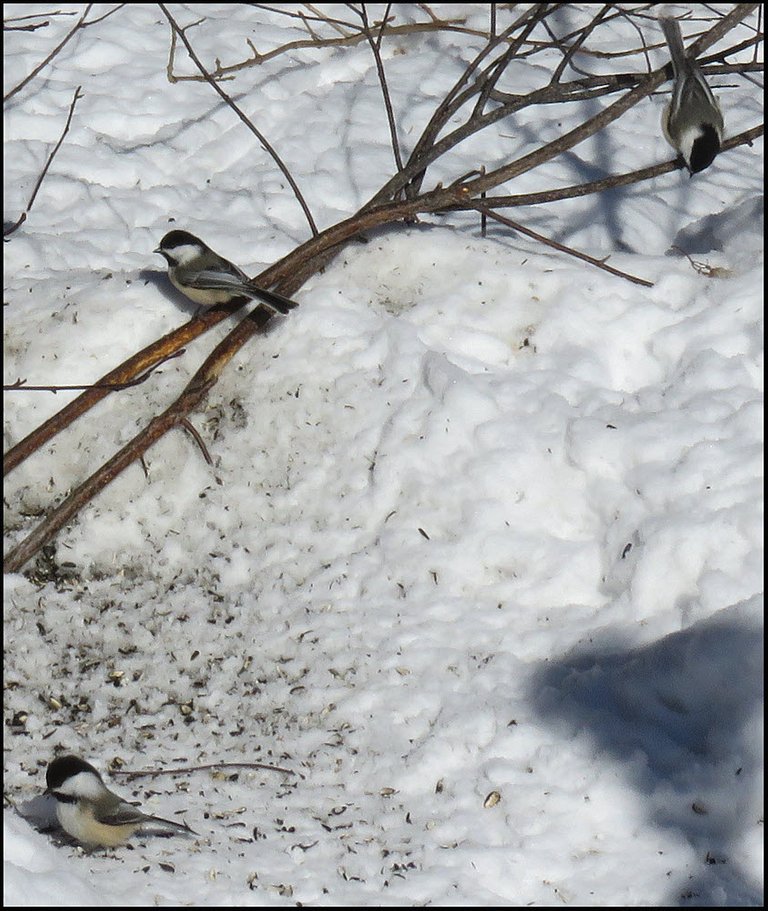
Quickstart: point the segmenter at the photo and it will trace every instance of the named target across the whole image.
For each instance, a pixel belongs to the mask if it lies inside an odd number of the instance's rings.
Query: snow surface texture
[[[762,141],[726,154],[693,180],[681,171],[626,190],[514,213],[523,223],[656,283],[641,288],[496,227],[481,240],[475,216],[437,216],[353,243],[296,294],[303,306],[251,341],[192,418],[215,459],[210,467],[190,437],[174,432],[101,494],[57,539],[58,583],[6,577],[6,903],[20,905],[464,905],[761,904],[762,382]],[[190,316],[152,251],[169,227],[190,229],[252,274],[308,238],[306,223],[285,180],[250,134],[206,84],[166,80],[169,28],[158,6],[133,3],[83,32],[6,107],[6,219],[16,220],[63,125],[76,85],[85,94],[28,220],[6,246],[5,382],[87,383]],[[292,51],[223,84],[285,158],[323,228],[349,215],[378,189],[394,167],[374,60],[365,45]],[[113,396],[7,478],[9,543],[22,539],[46,509],[170,403],[232,318],[142,386]],[[187,820],[200,839],[137,840],[128,848],[90,855],[29,825],[51,814],[42,795],[45,765],[59,748],[78,753],[101,769],[114,789],[157,815]],[[381,50],[406,151],[481,39],[445,31],[385,39]],[[667,95],[657,95],[547,168],[551,185],[573,183],[669,159],[658,121]],[[208,67],[246,59],[248,38],[262,51],[305,36],[295,22],[243,3],[174,8],[196,50]],[[583,119],[584,110],[529,109],[427,176],[432,184],[528,151]],[[39,13],[49,26],[6,36],[6,91],[40,62],[76,21],[41,4],[10,4],[5,15]],[[6,394],[6,448],[63,406],[69,394]],[[762,93],[754,83],[730,76],[720,91],[730,135],[762,121]],[[295,774],[241,768],[130,781],[106,775],[116,756],[131,770],[231,762],[272,762]],[[554,52],[514,66],[515,92],[541,84],[561,58]],[[633,25],[621,17],[599,31],[602,51],[638,46]],[[450,15],[486,29],[485,4],[450,5]],[[562,34],[585,19],[578,4],[562,10]],[[539,174],[518,180],[511,193],[543,188]],[[423,15],[411,4],[394,6],[399,23]],[[650,45],[661,39],[655,22],[639,21]],[[610,59],[578,58],[604,72]],[[193,64],[180,52],[176,68],[190,74]],[[710,269],[698,272],[675,244]]]

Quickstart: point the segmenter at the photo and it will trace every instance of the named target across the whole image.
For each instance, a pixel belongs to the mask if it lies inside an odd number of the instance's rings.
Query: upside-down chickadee
[[[97,770],[79,757],[68,755],[54,759],[48,766],[46,774],[46,794],[52,795],[56,803],[56,814],[61,827],[70,835],[88,847],[114,847],[125,842],[136,833],[142,833],[167,836],[178,834],[190,836],[197,835],[188,826],[141,813],[134,805],[123,800],[107,788]]]
[[[217,254],[198,238],[187,231],[173,230],[166,234],[155,251],[164,257],[168,264],[168,275],[173,285],[193,302],[208,307],[241,299],[259,300],[275,311],[286,314],[299,304],[279,294],[256,286],[240,268]]]
[[[722,112],[695,60],[686,58],[680,27],[677,20],[667,15],[660,15],[659,20],[670,52],[675,81],[671,100],[662,114],[662,127],[667,141],[682,157],[691,175],[708,168],[720,150],[724,126]]]

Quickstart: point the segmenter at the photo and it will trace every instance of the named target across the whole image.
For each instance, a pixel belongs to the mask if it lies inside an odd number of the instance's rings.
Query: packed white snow
[[[295,295],[302,306],[247,343],[192,418],[215,462],[209,466],[191,436],[174,431],[105,490],[55,539],[50,572],[5,577],[5,901],[11,905],[759,905],[762,901],[762,141],[725,153],[694,179],[680,171],[619,191],[511,212],[521,223],[654,283],[651,289],[630,283],[494,225],[482,239],[476,215],[437,215],[353,242]],[[158,5],[130,3],[77,35],[5,108],[5,219],[18,218],[61,131],[77,85],[84,95],[26,221],[5,246],[5,382],[87,384],[189,317],[194,308],[172,291],[155,248],[167,229],[183,227],[253,275],[309,238],[307,224],[286,181],[259,143],[205,82],[167,80],[170,29]],[[321,229],[349,216],[377,191],[395,168],[375,62],[365,44],[293,49],[221,83],[275,147],[297,179]],[[20,541],[49,509],[169,404],[236,318],[229,318],[143,385],[112,395],[6,478],[6,548]],[[198,839],[137,839],[128,847],[88,855],[47,827],[52,810],[44,791],[46,764],[62,750],[86,757],[114,789],[151,813],[189,822]],[[408,153],[436,105],[483,42],[479,35],[437,30],[384,37],[382,52],[402,145]],[[658,122],[668,95],[660,92],[599,135],[507,188],[514,193],[577,183],[670,159]],[[209,68],[307,37],[300,21],[250,4],[173,5],[197,53]],[[427,187],[526,153],[597,111],[594,103],[526,110],[428,172]],[[5,33],[5,91],[27,75],[73,27],[84,5],[7,4],[4,13],[45,27]],[[60,409],[75,393],[6,393],[5,449]],[[731,75],[714,81],[730,136],[762,122],[762,91],[755,81]],[[514,65],[514,90],[523,93],[548,78],[561,56],[553,50]],[[602,52],[638,46],[634,23],[620,16],[596,32]],[[487,4],[436,4],[434,11],[487,30]],[[653,16],[638,20],[656,67],[666,58]],[[124,771],[181,768],[179,775],[131,780],[107,774],[120,763]],[[560,13],[563,35],[585,21],[587,5],[567,4]],[[638,62],[576,56],[581,66],[622,71]],[[427,19],[417,4],[394,4],[397,24]],[[344,5],[320,5],[333,16],[351,17]],[[182,49],[175,70],[196,72]],[[90,20],[113,8],[96,3]]]

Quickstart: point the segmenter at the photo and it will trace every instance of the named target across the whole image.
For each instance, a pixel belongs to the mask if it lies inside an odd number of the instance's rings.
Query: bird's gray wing
[[[114,799],[101,801],[94,809],[94,816],[98,822],[108,825],[120,825],[137,823],[146,816],[137,807],[120,799],[115,796]]]
[[[101,806],[94,814],[98,822],[108,825],[115,825],[138,824],[141,832],[158,835],[184,834],[197,835],[188,825],[178,823],[159,817],[148,815],[140,811],[137,807],[117,798],[108,805]]]
[[[194,288],[205,290],[219,290],[245,293],[242,288],[249,283],[246,274],[232,271],[206,269],[193,273],[185,273],[183,282]]]
[[[261,288],[254,284],[243,274],[218,270],[202,270],[190,276],[185,276],[185,283],[197,289],[226,291],[256,300],[262,301],[283,314],[298,306],[298,303],[276,292]]]

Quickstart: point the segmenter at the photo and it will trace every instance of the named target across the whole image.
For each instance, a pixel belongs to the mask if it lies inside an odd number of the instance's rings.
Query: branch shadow
[[[540,666],[532,677],[531,699],[536,711],[548,723],[574,731],[587,731],[600,749],[623,767],[627,780],[646,805],[648,818],[655,825],[672,830],[693,847],[702,865],[672,883],[665,903],[672,906],[750,906],[763,904],[762,886],[743,866],[739,855],[746,835],[761,825],[762,737],[759,727],[762,709],[763,632],[759,622],[761,599],[758,595],[644,647],[620,650],[613,643],[602,646],[595,641],[558,661]]]

